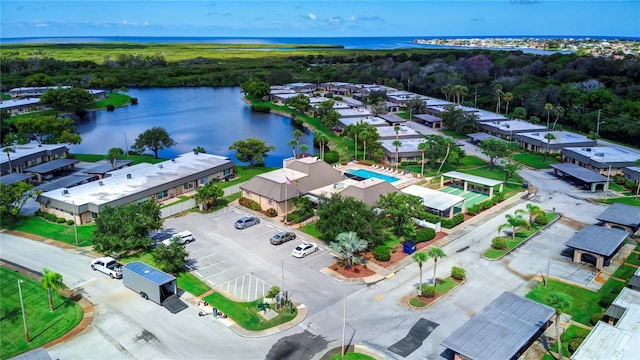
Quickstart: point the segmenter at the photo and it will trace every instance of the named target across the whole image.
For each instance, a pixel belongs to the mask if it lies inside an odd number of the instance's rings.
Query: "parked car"
[[[169,246],[174,239],[181,245],[187,244],[196,240],[194,238],[190,231],[183,231],[174,235],[170,238],[162,241],[162,245]]]
[[[236,221],[234,225],[236,229],[243,229],[254,225],[260,223],[260,220],[256,217],[249,216],[245,216]]]
[[[296,234],[292,232],[279,231],[279,232],[273,235],[270,240],[270,243],[274,245],[278,245],[287,242],[296,238]]]
[[[310,243],[304,242],[303,243],[297,246],[292,252],[293,257],[301,258],[305,257],[310,254],[318,250],[318,245],[314,243]]]
[[[115,259],[111,257],[100,257],[102,258],[97,258],[91,261],[91,269],[95,271],[99,271],[110,276],[112,278],[122,278],[122,265]]]

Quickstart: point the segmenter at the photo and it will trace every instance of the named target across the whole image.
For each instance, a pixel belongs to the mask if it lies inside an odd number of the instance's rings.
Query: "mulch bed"
[[[376,274],[375,272],[367,268],[362,265],[352,265],[350,269],[346,269],[344,266],[340,266],[338,262],[337,262],[332,265],[329,268],[337,273],[343,277],[348,278],[361,278],[369,276]]]
[[[383,262],[376,260],[373,254],[371,251],[363,253],[363,255],[367,260],[383,267],[387,267],[399,261],[409,255],[403,252],[403,246],[404,245],[400,244],[395,247],[396,252],[394,254],[392,249],[391,257],[389,261]],[[443,232],[437,232],[435,238],[427,242],[423,242],[416,244],[416,249],[420,250],[431,245],[446,236],[448,235]]]

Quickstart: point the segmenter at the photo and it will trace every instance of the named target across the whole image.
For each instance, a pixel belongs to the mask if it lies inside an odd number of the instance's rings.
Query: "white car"
[[[191,232],[189,231],[183,231],[174,235],[170,238],[162,241],[162,245],[169,246],[174,239],[181,245],[187,244],[194,241],[195,240]]]
[[[118,279],[122,278],[122,265],[113,258],[111,257],[101,257],[91,261],[91,269],[95,271],[99,271],[110,276],[112,278],[118,278]]]
[[[304,242],[303,243],[297,246],[292,252],[293,257],[302,258],[318,250],[318,245],[314,243],[310,243]]]

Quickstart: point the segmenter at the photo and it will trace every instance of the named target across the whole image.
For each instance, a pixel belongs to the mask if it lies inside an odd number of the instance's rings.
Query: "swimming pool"
[[[400,180],[399,178],[394,177],[379,173],[371,171],[364,169],[351,169],[347,171],[349,173],[365,179],[372,178],[376,178],[381,179],[390,183]]]

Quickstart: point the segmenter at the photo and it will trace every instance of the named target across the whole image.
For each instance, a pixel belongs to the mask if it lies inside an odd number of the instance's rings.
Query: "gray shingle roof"
[[[577,233],[564,244],[567,246],[576,249],[587,251],[592,253],[609,257],[613,255],[623,242],[628,235],[625,231],[593,225],[589,225]]]
[[[633,227],[631,228],[637,228],[640,224],[640,207],[624,204],[619,203],[615,203],[598,216],[597,220]]]
[[[504,292],[476,315],[456,330],[440,344],[471,359],[479,360],[510,359],[548,322],[556,312],[550,307],[508,292]]]

